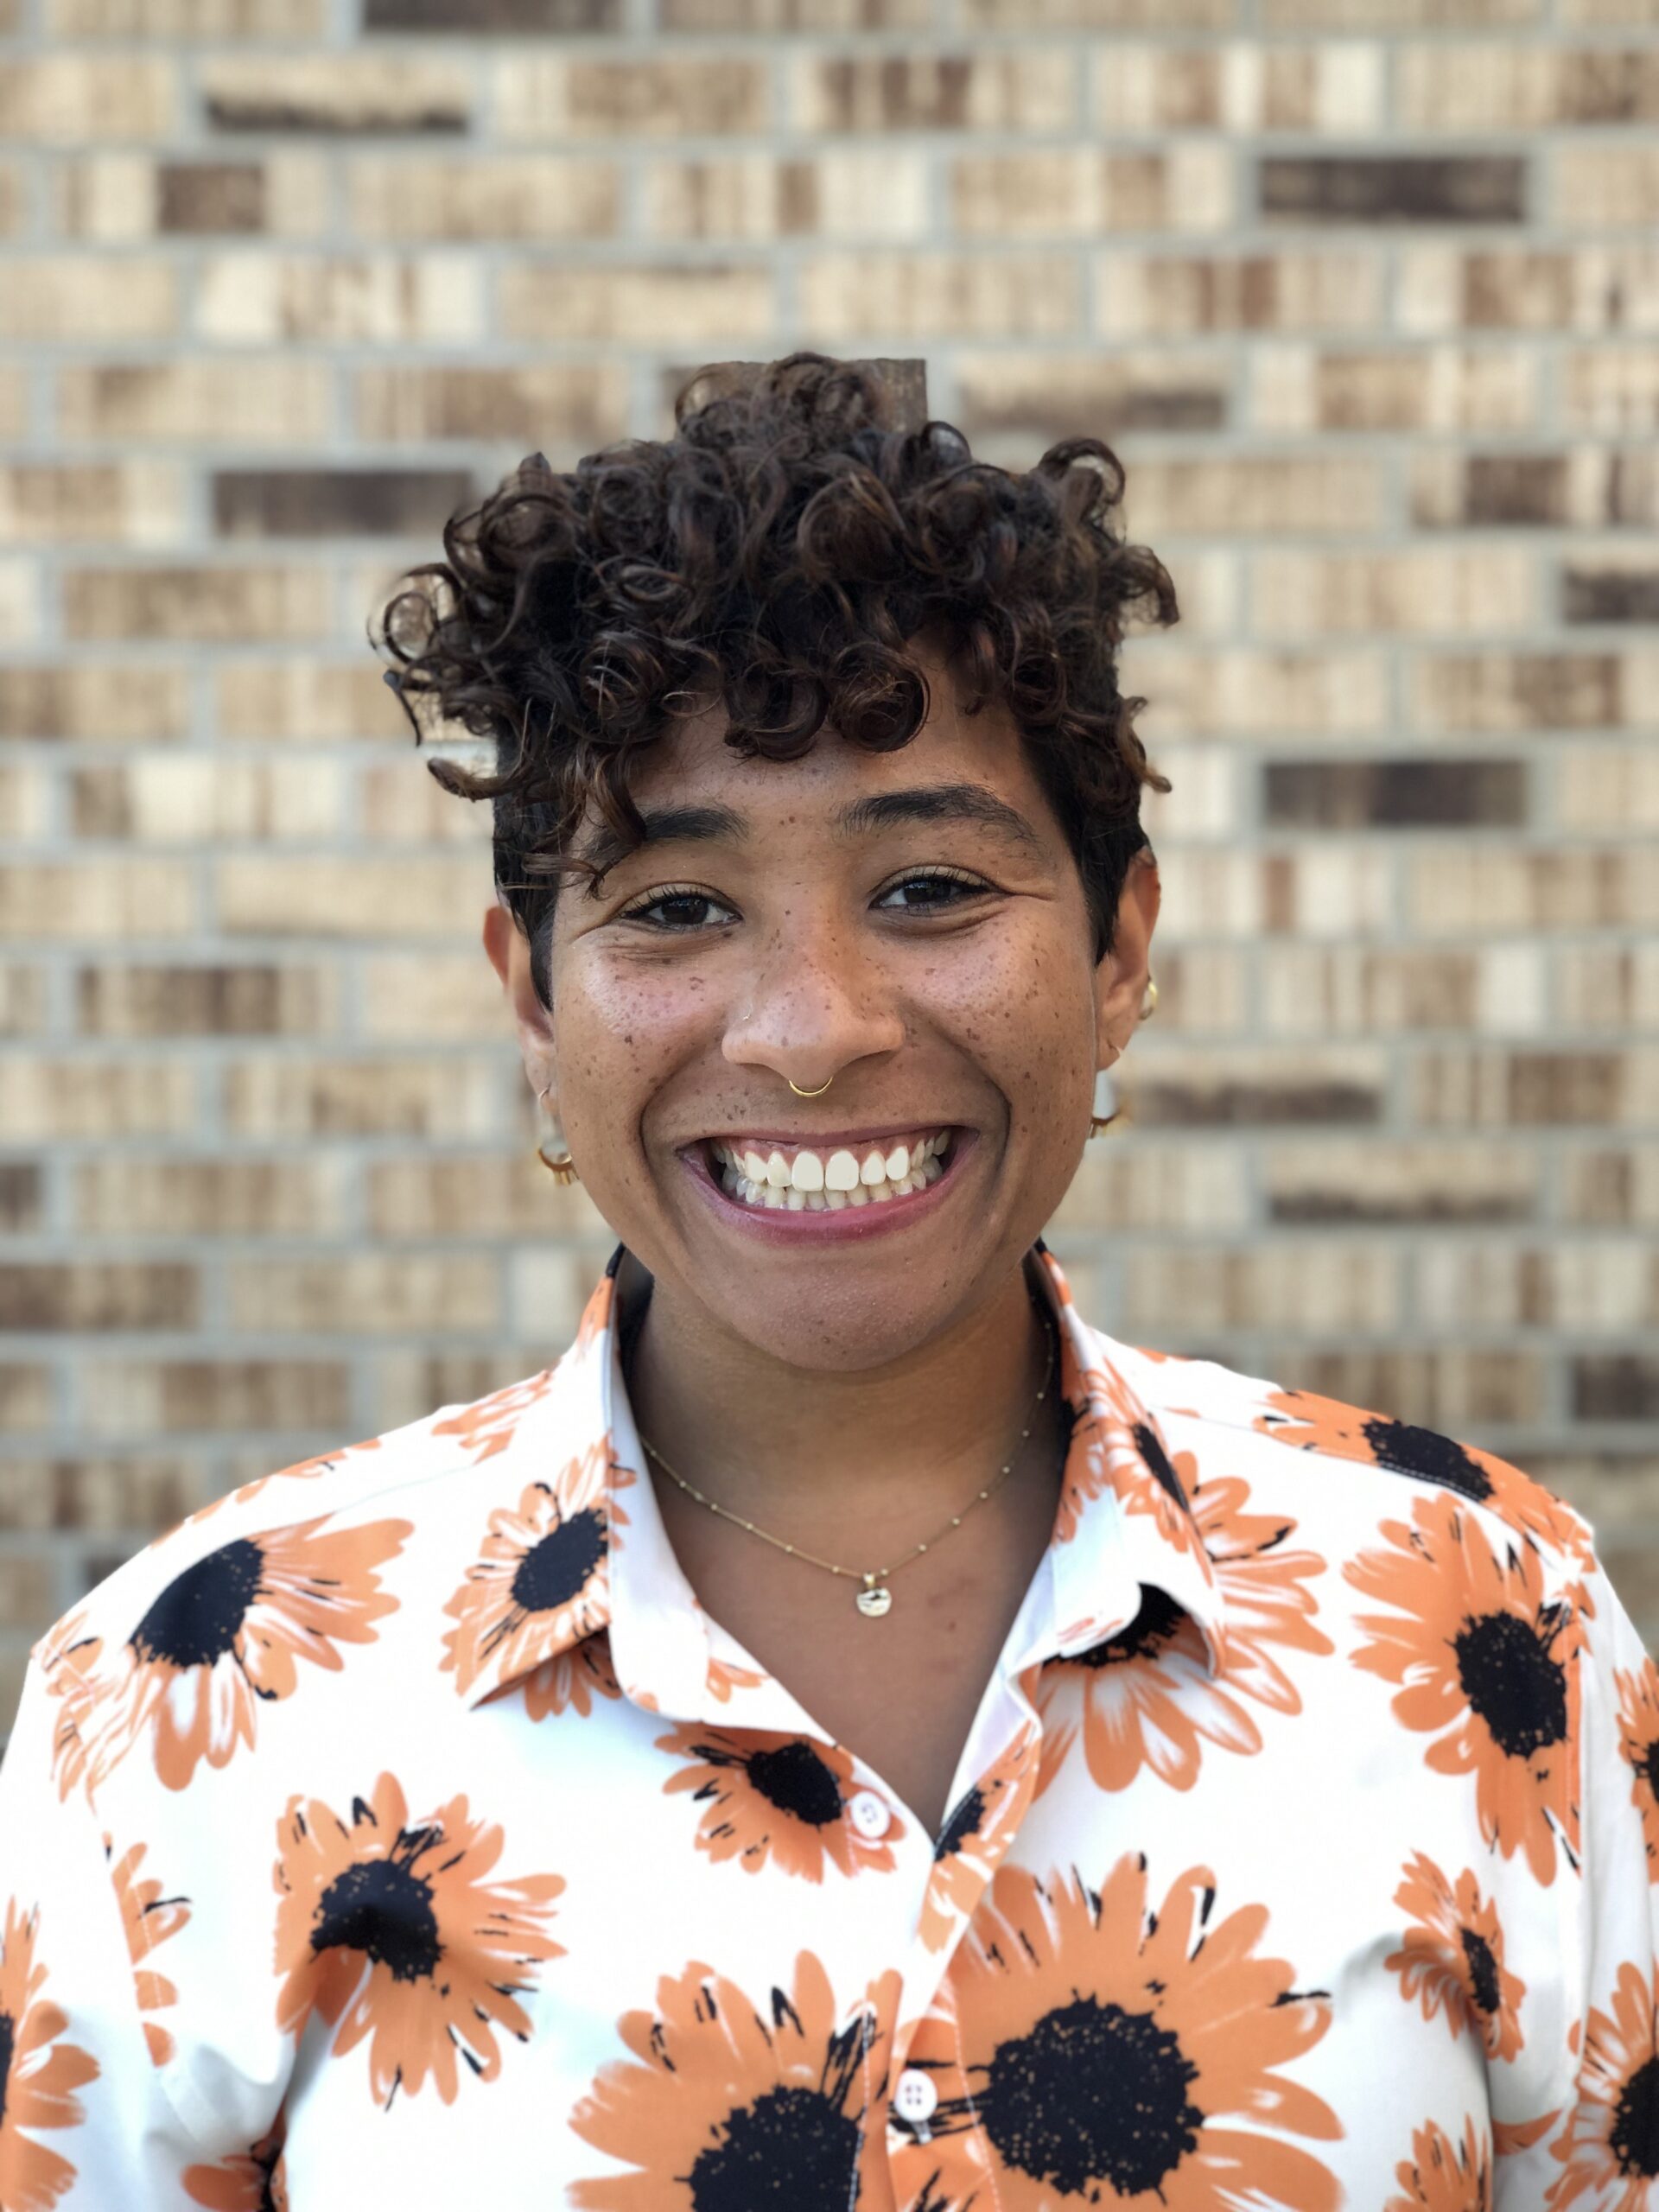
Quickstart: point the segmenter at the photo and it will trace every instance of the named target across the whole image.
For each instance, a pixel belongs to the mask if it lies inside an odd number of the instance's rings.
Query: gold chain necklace
[[[990,1482],[941,1528],[895,1563],[866,1571],[856,1570],[822,1559],[798,1546],[786,1542],[721,1505],[679,1473],[642,1434],[639,1439],[645,1452],[677,1485],[704,1507],[789,1555],[806,1560],[835,1574],[857,1580],[862,1585],[854,1595],[858,1611],[866,1618],[880,1618],[888,1612],[893,1601],[887,1578],[956,1529],[975,1506],[993,1496],[1011,1472],[1022,1445],[1029,1439],[1054,1375],[1056,1333],[1052,1319],[1049,1324],[1048,1354],[1042,1382],[1010,1457]]]

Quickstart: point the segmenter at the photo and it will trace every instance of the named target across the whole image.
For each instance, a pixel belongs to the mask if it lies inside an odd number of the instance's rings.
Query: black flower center
[[[960,1853],[969,1837],[979,1830],[986,1808],[984,1797],[978,1786],[969,1789],[953,1808],[936,1843],[934,1856],[936,1861]]]
[[[1532,1624],[1510,1612],[1494,1612],[1465,1621],[1454,1643],[1460,1681],[1471,1705],[1504,1754],[1527,1759],[1542,1748],[1562,1740],[1567,1732],[1567,1688],[1565,1667],[1552,1658]]]
[[[1659,1801],[1659,1738],[1648,1745],[1637,1761],[1634,1763],[1636,1771],[1646,1783],[1656,1801]]]
[[[386,1966],[397,1981],[411,1981],[433,1975],[442,1953],[430,1885],[401,1860],[381,1859],[353,1864],[327,1886],[316,1909],[311,1942],[314,1954],[335,1947],[362,1952],[374,1963]]]
[[[515,1604],[527,1612],[551,1611],[577,1597],[607,1554],[606,1520],[598,1510],[588,1507],[568,1518],[542,1538],[525,1554],[514,1574],[512,1592]]]
[[[1472,1502],[1484,1502],[1492,1496],[1493,1486],[1489,1474],[1461,1444],[1434,1431],[1379,1415],[1363,1423],[1362,1433],[1378,1462],[1453,1491]]]
[[[1091,1669],[1101,1669],[1155,1655],[1174,1640],[1185,1617],[1182,1608],[1165,1592],[1150,1586],[1141,1586],[1141,1607],[1134,1621],[1116,1635],[1077,1655],[1077,1662]]]
[[[1489,1942],[1476,1931],[1465,1926],[1459,1930],[1471,1983],[1472,1999],[1478,2010],[1489,2018],[1497,2012],[1502,1999],[1497,1961]]]
[[[212,1665],[232,1650],[257,1590],[264,1557],[256,1541],[236,1540],[205,1556],[170,1582],[144,1615],[128,1639],[141,1660],[162,1662],[180,1669]]]
[[[1138,1423],[1134,1426],[1133,1433],[1138,1451],[1160,1487],[1173,1500],[1185,1509],[1188,1503],[1181,1482],[1160,1440],[1148,1425]]]
[[[0,2012],[0,2127],[4,2124],[10,2075],[15,2046],[15,2024],[10,2014]]]
[[[857,2124],[817,2090],[779,2086],[728,2114],[719,2141],[699,2153],[687,2177],[694,2212],[760,2212],[758,2208],[777,2206],[780,2212],[851,2212],[861,2192],[857,2172],[860,2133]]]
[[[1149,2013],[1133,2013],[1087,1995],[1049,2012],[1025,2036],[999,2045],[988,2066],[987,2088],[977,2101],[985,2129],[1006,2165],[1067,2195],[1081,2195],[1091,2182],[1106,2181],[1122,2197],[1158,2190],[1184,2156],[1193,2149],[1204,2117],[1187,2095],[1197,2072],[1175,2037]]]
[[[1649,2180],[1659,2175],[1659,2056],[1648,2058],[1632,2073],[1621,2092],[1609,2132],[1609,2144],[1623,2175],[1637,2174]]]
[[[761,1749],[748,1755],[744,1763],[751,1784],[769,1803],[792,1817],[813,1827],[828,1825],[841,1818],[842,1802],[837,1777],[808,1741],[793,1739],[775,1749]]]

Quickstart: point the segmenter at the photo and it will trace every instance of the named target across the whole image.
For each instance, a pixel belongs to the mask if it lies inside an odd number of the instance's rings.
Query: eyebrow
[[[836,835],[846,839],[871,835],[896,825],[914,823],[965,822],[985,827],[1028,852],[1040,855],[1044,849],[1039,836],[1022,814],[985,786],[969,781],[911,787],[864,796],[839,808],[831,823]],[[747,817],[728,805],[711,804],[665,808],[642,811],[644,835],[638,843],[629,843],[607,824],[595,830],[584,857],[602,874],[642,845],[671,842],[746,842],[752,830]]]

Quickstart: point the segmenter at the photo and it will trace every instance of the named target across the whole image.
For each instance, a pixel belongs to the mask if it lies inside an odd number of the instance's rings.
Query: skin
[[[787,1541],[858,1569],[889,1563],[931,1536],[1013,1459],[996,1494],[894,1579],[893,1611],[874,1623],[854,1613],[849,1585],[722,1522],[652,1470],[669,1539],[702,1605],[935,1832],[948,1809],[958,1754],[1007,1631],[1049,1540],[1064,1452],[1058,1391],[1032,1416],[1051,1349],[1021,1263],[1073,1176],[1087,1135],[1096,1071],[1116,1059],[1137,1022],[1160,896],[1156,862],[1144,850],[1128,872],[1111,952],[1096,963],[1081,876],[1011,720],[994,708],[968,718],[938,663],[922,658],[931,693],[929,717],[909,746],[875,755],[825,733],[801,761],[741,760],[721,741],[726,715],[715,709],[666,734],[633,787],[642,810],[729,808],[743,834],[653,839],[609,869],[594,899],[579,881],[560,893],[550,946],[551,1009],[536,997],[527,943],[503,901],[486,911],[483,942],[512,1007],[530,1084],[556,1105],[584,1185],[653,1286],[628,1385],[639,1429],[701,1490]],[[858,1132],[921,1130],[955,1128],[957,1160],[908,1219],[854,1236],[779,1234],[717,1200],[694,1164],[709,1137],[830,1141]],[[1015,810],[1028,836],[978,819],[888,820],[849,831],[837,817],[868,798],[965,785]]]

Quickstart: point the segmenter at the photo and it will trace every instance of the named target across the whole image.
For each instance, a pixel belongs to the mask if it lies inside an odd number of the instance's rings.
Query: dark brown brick
[[[437,93],[379,102],[371,96],[356,99],[312,97],[302,80],[290,86],[276,84],[265,90],[254,82],[207,87],[203,96],[204,113],[212,128],[229,131],[283,132],[361,136],[381,132],[400,135],[416,131],[437,135],[460,134],[470,129],[468,94],[458,83],[453,93]]]
[[[0,1263],[0,1329],[39,1332],[74,1329],[194,1328],[200,1319],[198,1276],[194,1267],[176,1262],[85,1262]]]
[[[275,537],[322,536],[435,536],[455,512],[472,499],[475,486],[469,472],[462,469],[304,468],[287,470],[225,470],[214,472],[213,483],[214,525],[220,537]]]
[[[1512,760],[1420,758],[1410,759],[1270,761],[1264,765],[1263,813],[1272,826],[1317,828],[1402,828],[1473,825],[1519,826],[1528,818],[1525,765]]]
[[[1525,218],[1526,163],[1517,156],[1271,156],[1262,159],[1259,174],[1260,205],[1262,216],[1344,222],[1522,222]]]
[[[365,0],[362,27],[367,32],[541,35],[619,31],[623,27],[620,0]]]
[[[110,1036],[283,1034],[325,1027],[331,1001],[327,983],[321,971],[296,965],[84,967],[76,978],[79,1026],[84,1034]]]
[[[1163,1127],[1235,1126],[1260,1123],[1332,1124],[1373,1123],[1382,1120],[1383,1107],[1381,1089],[1341,1077],[1299,1077],[1290,1070],[1281,1077],[1233,1076],[1219,1071],[1211,1080],[1166,1077],[1149,1065],[1129,1085],[1126,1071],[1125,1089],[1135,1122]]]
[[[1080,434],[1109,437],[1128,430],[1209,430],[1224,428],[1229,414],[1226,365],[1168,353],[1142,364],[1122,355],[1093,353],[1067,356],[987,354],[959,357],[957,366],[957,403],[951,416],[970,438],[1006,435],[1043,444]]]
[[[1570,1363],[1573,1412],[1579,1420],[1659,1421],[1659,1359],[1649,1354],[1580,1354]]]
[[[1617,622],[1659,623],[1659,563],[1646,570],[1619,568],[1601,569],[1569,563],[1563,570],[1561,583],[1562,618],[1568,623]]]
[[[1535,1355],[1502,1351],[1347,1348],[1319,1350],[1300,1344],[1288,1348],[1283,1361],[1264,1364],[1283,1383],[1294,1370],[1296,1387],[1355,1406],[1385,1411],[1396,1418],[1448,1433],[1465,1433],[1475,1423],[1534,1421],[1545,1404],[1543,1363]]]
[[[294,1431],[319,1429],[338,1434],[350,1424],[350,1368],[342,1361],[300,1358],[95,1363],[82,1371],[81,1388],[91,1428],[104,1433],[143,1432]]]
[[[54,1393],[52,1370],[45,1362],[17,1362],[0,1363],[0,1433],[15,1435],[48,1428],[52,1421]]]
[[[0,1161],[0,1232],[27,1233],[41,1227],[43,1220],[42,1178],[40,1165],[31,1162]]]
[[[156,182],[156,228],[162,234],[231,235],[262,232],[267,224],[267,174],[258,162],[174,162],[159,164]]]
[[[1471,524],[1541,524],[1559,526],[1567,519],[1567,463],[1561,455],[1475,455],[1465,461],[1462,506],[1465,519]]]
[[[918,429],[927,417],[926,361],[919,357],[859,358],[853,365],[874,372],[885,390],[892,423],[899,429]],[[701,406],[721,391],[741,389],[753,378],[762,365],[749,361],[734,360],[667,366],[661,373],[660,387],[665,404],[671,409],[680,392],[685,391],[688,407]]]

